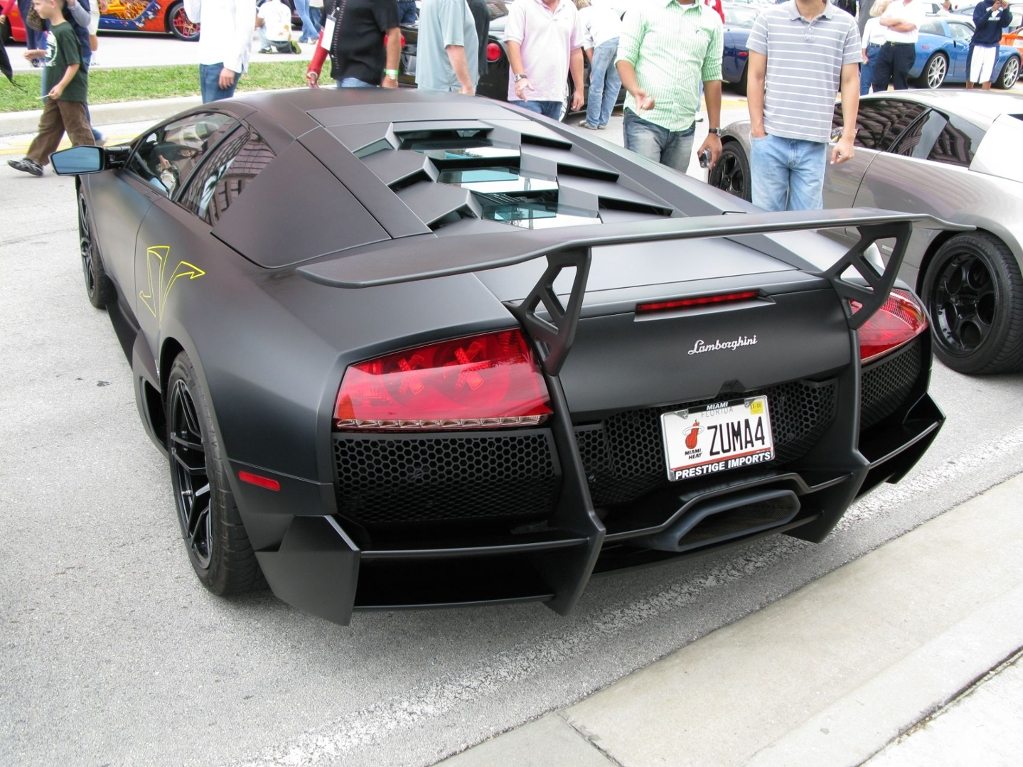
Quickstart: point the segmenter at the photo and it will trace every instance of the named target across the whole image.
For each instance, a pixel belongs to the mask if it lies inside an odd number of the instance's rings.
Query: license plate
[[[678,481],[748,466],[772,460],[774,452],[767,397],[759,396],[746,399],[719,403],[661,414],[661,421],[669,481]]]

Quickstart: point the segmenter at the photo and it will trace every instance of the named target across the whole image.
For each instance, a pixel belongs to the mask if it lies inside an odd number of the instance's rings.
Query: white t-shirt
[[[280,0],[269,0],[260,6],[257,15],[264,21],[267,40],[272,41],[286,41],[290,39],[291,23],[291,10]]]
[[[923,4],[917,0],[911,0],[907,3],[902,0],[893,0],[886,8],[881,18],[895,19],[916,24],[915,29],[908,32],[899,32],[885,26],[887,41],[894,43],[917,43],[919,34],[919,29],[923,22],[925,14]]]

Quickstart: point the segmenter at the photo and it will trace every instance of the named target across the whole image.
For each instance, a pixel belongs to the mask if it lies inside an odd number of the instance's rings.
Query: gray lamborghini
[[[78,147],[53,156],[58,172],[76,175],[82,262],[88,299],[108,311],[131,368],[141,421],[167,460],[185,550],[200,581],[220,595],[268,585],[281,599],[336,622],[347,622],[355,610],[541,599],[562,614],[573,608],[592,573],[684,555],[777,532],[821,541],[853,500],[883,482],[901,479],[928,447],[944,419],[928,394],[931,351],[926,316],[912,292],[895,280],[905,246],[918,228],[944,225],[932,218],[873,209],[773,215],[561,124],[485,99],[401,91],[308,89],[216,102],[183,112],[120,147]],[[852,246],[839,245],[813,230],[855,228],[861,236]],[[892,249],[887,268],[872,256],[874,242]]]
[[[916,229],[910,240],[900,276],[914,287],[927,305],[938,358],[954,370],[971,375],[1023,370],[1023,154],[1023,96],[986,91],[910,90],[868,95],[860,99],[855,156],[850,162],[828,167],[824,191],[825,208],[841,208],[858,205],[925,213],[973,227],[971,231]],[[749,123],[735,122],[722,132],[723,154],[709,177],[710,184],[750,200]],[[834,129],[842,128],[841,104],[835,106]],[[845,243],[853,242],[856,234],[835,229]]]

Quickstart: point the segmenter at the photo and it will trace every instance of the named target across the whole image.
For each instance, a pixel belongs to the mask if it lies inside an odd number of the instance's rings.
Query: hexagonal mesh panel
[[[924,343],[918,338],[904,348],[864,369],[861,376],[861,430],[866,429],[878,423],[902,407],[914,388],[924,367]]]
[[[661,413],[712,403],[719,400],[713,399],[617,413],[599,424],[575,429],[594,504],[598,506],[628,502],[668,484],[660,423]],[[789,462],[803,456],[821,436],[835,417],[835,383],[794,382],[746,395],[767,394],[777,463]]]
[[[560,478],[555,469],[554,452],[548,431],[536,431],[503,435],[459,434],[376,435],[334,434],[334,449],[337,477],[336,492],[340,514],[366,524],[397,522],[542,518],[551,512]]]

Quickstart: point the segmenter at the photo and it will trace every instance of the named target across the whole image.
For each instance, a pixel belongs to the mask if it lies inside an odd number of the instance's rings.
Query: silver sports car
[[[1023,158],[1018,151],[1023,142],[1023,96],[990,92],[908,90],[874,94],[861,98],[857,122],[856,153],[852,161],[828,167],[823,198],[826,208],[865,206],[926,213],[976,228],[967,232],[916,230],[910,241],[900,276],[915,288],[929,309],[936,356],[950,368],[969,375],[1023,370]],[[750,200],[749,122],[735,122],[722,132],[723,154],[708,178],[711,184]],[[841,104],[835,104],[834,127],[842,129]]]

